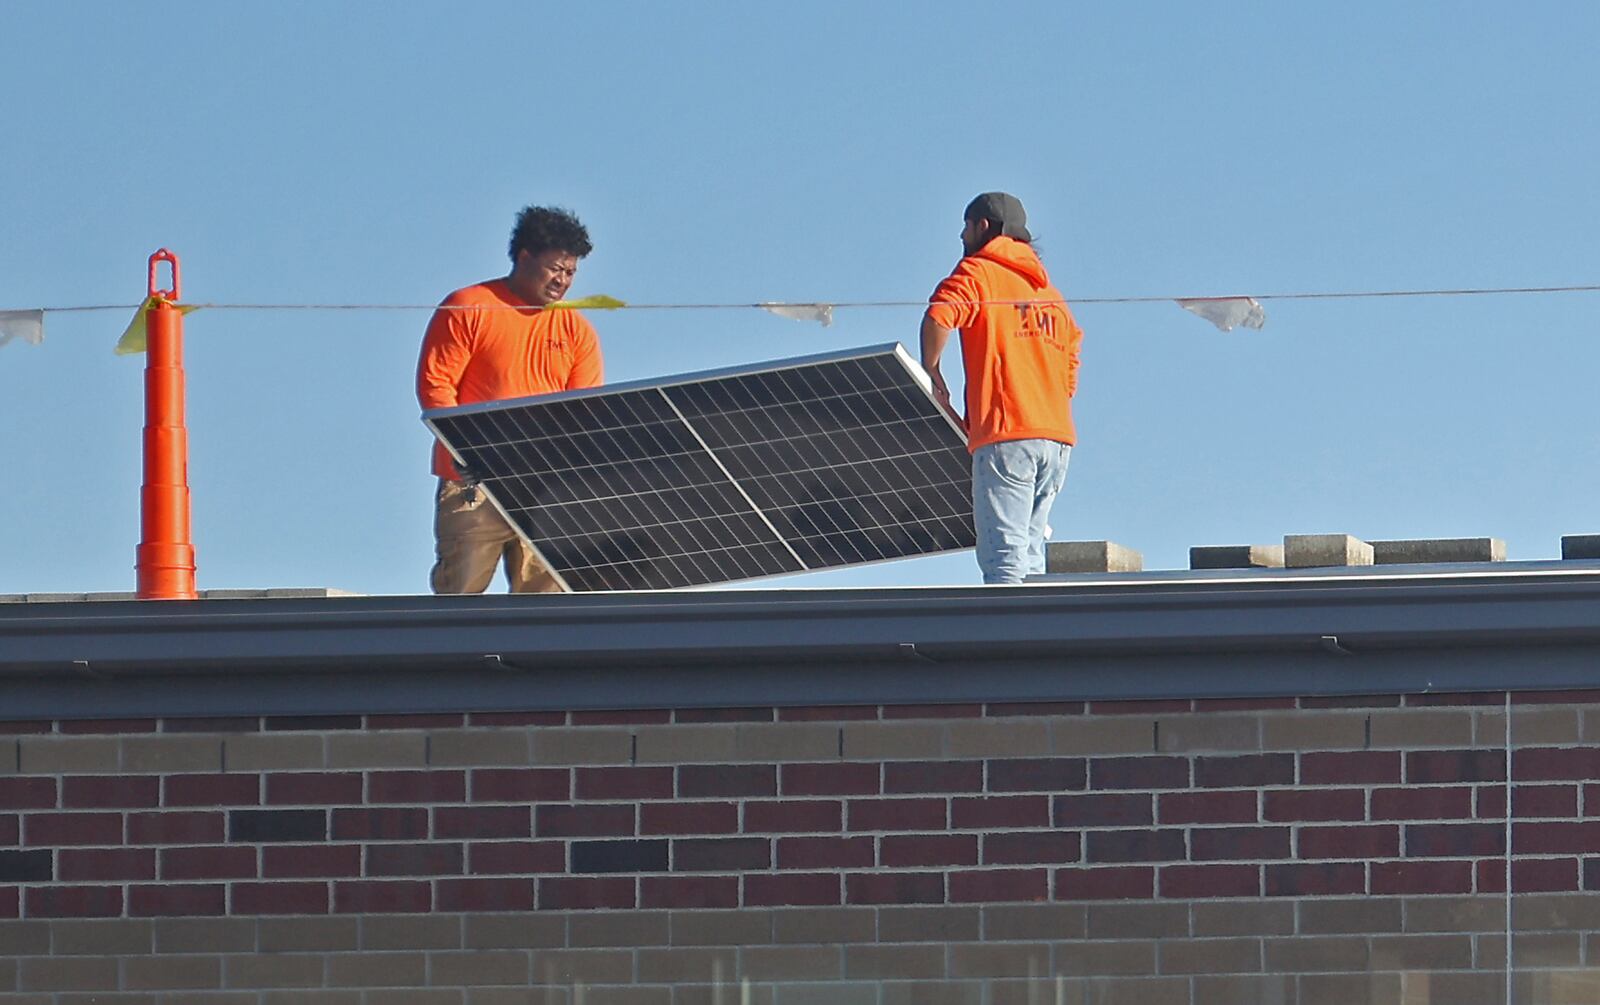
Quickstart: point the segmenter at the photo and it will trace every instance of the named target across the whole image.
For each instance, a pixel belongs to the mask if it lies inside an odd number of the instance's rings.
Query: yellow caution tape
[[[124,331],[114,350],[117,355],[127,355],[145,352],[147,348],[146,314],[149,309],[159,302],[167,302],[162,297],[152,294],[137,308],[132,319]],[[172,304],[185,316],[199,308],[195,305]]]

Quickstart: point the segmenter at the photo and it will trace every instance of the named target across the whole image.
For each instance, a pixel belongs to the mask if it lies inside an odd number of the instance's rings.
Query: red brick
[[[122,845],[123,825],[122,815],[114,813],[34,813],[23,815],[23,844],[29,846],[52,845],[56,846],[79,845]],[[130,843],[143,843],[134,839],[130,833]],[[220,836],[220,817],[217,830]]]
[[[1054,872],[1054,896],[1056,900],[1131,900],[1148,899],[1154,896],[1156,871],[1151,867],[1110,867],[1106,868],[1071,868],[1059,869]]]
[[[1600,779],[1600,747],[1587,746],[1575,748],[1522,748],[1514,751],[1512,763],[1513,779],[1520,781],[1565,780],[1585,780]],[[1492,752],[1494,757],[1501,758],[1500,752]],[[1503,773],[1497,777],[1503,779]]]
[[[644,876],[639,881],[639,907],[647,909],[736,908],[739,904],[739,878],[735,876]]]
[[[1409,858],[1434,857],[1458,857],[1496,855],[1505,855],[1504,825],[1492,823],[1470,823],[1466,824],[1413,824],[1405,827],[1405,856]]]
[[[163,796],[162,805],[170,807],[185,806],[251,806],[260,804],[260,776],[255,774],[213,774],[182,774],[166,776],[163,780]],[[356,800],[359,801],[359,785]]]
[[[163,848],[160,852],[160,877],[164,880],[199,880],[253,878],[257,876],[257,849],[252,846],[218,846]]]
[[[1579,860],[1571,858],[1534,858],[1530,859],[1514,859],[1512,863],[1512,880],[1514,892],[1521,893],[1550,892],[1576,892],[1582,889]],[[1476,889],[1478,893],[1503,893],[1505,889],[1505,858],[1482,859],[1475,863]]]
[[[977,835],[941,834],[899,835],[881,837],[879,843],[879,865],[886,867],[920,867],[976,865],[979,859],[979,840]],[[870,854],[865,865],[871,865]]]
[[[983,713],[983,706],[979,704],[898,704],[882,706],[882,718],[886,720],[917,719],[957,719],[980,718]]]
[[[1341,751],[1306,753],[1302,754],[1300,760],[1300,784],[1305,785],[1356,785],[1395,784],[1401,781],[1401,753],[1397,751]]]
[[[275,773],[266,776],[266,803],[274,805],[320,805],[359,804],[363,802],[363,779],[359,772],[308,772],[304,773]]]
[[[1565,822],[1513,823],[1512,850],[1515,856],[1561,854],[1593,854],[1600,849],[1600,821]]]
[[[644,835],[666,835],[734,833],[738,831],[738,804],[731,802],[675,802],[645,803],[639,807],[639,834]]]
[[[362,715],[305,715],[303,716],[266,716],[263,721],[263,728],[268,731],[312,731],[357,730],[363,728]]]
[[[777,868],[784,869],[869,868],[874,865],[874,840],[869,837],[790,837],[777,840]],[[902,864],[926,864],[922,863],[897,863]]]
[[[889,762],[884,765],[883,791],[887,794],[977,792],[983,791],[983,761],[914,761],[910,762]]]
[[[451,803],[465,801],[465,772],[458,770],[409,770],[405,771],[376,771],[369,773],[367,781],[367,802],[372,804]]]
[[[334,810],[332,817],[332,839],[337,840],[386,840],[427,839],[429,831],[429,814],[426,808],[352,808]]]
[[[1193,711],[1198,712],[1288,710],[1297,709],[1297,700],[1293,697],[1268,697],[1266,698],[1205,698],[1193,700]]]
[[[1300,708],[1308,710],[1363,708],[1379,708],[1398,707],[1403,703],[1400,695],[1349,695],[1347,696],[1303,696],[1300,700]]]
[[[746,907],[765,906],[822,906],[841,904],[840,877],[838,873],[783,873],[779,874],[748,874],[743,877],[743,902]]]
[[[529,808],[522,806],[507,806],[503,807],[474,805],[465,807],[436,807],[433,811],[433,836],[437,839],[460,838],[503,838],[530,837],[532,832]],[[553,807],[539,806],[541,817],[544,811]]]
[[[1190,858],[1196,862],[1283,859],[1291,857],[1290,827],[1223,827],[1219,828],[1194,828],[1189,831]]]
[[[559,726],[567,723],[567,713],[563,711],[516,711],[514,712],[481,712],[471,713],[468,718],[469,725],[487,727],[548,726]]]
[[[420,729],[448,729],[461,728],[466,721],[463,713],[421,713],[419,714],[371,714],[366,717],[365,727],[370,730]]]
[[[21,914],[21,889],[15,886],[7,887],[0,886],[0,918],[13,919],[19,918]]]
[[[505,842],[475,842],[468,845],[468,868],[472,874],[523,874],[564,872],[566,868],[566,845],[560,841]]]
[[[375,844],[366,846],[365,875],[372,877],[403,876],[458,875],[464,872],[465,853],[462,844],[426,843],[406,843],[402,844]]]
[[[777,796],[777,768],[772,765],[685,765],[677,768],[678,778],[677,792],[681,798],[724,798]]]
[[[1261,895],[1260,867],[1251,865],[1173,865],[1162,867],[1159,872],[1160,895],[1165,898],[1185,898],[1256,897]]]
[[[545,877],[538,881],[537,908],[542,910],[629,909],[636,907],[635,879],[629,877],[597,877],[593,878]]]
[[[21,817],[16,814],[0,814],[0,846],[14,846],[19,844],[21,839]]]
[[[680,723],[727,723],[750,722],[772,722],[776,719],[775,709],[771,707],[753,707],[749,708],[676,708],[673,713],[674,721]]]
[[[257,732],[261,731],[261,718],[253,716],[240,716],[236,717],[199,717],[163,718],[160,723],[160,732],[169,734],[188,733],[236,733]]]
[[[942,799],[922,798],[902,798],[898,799],[872,799],[850,800],[847,806],[847,828],[851,831],[894,831],[944,829],[947,825],[946,801]]]
[[[59,732],[63,734],[83,735],[88,734],[135,734],[156,732],[158,728],[158,719],[126,718],[122,719],[62,720],[59,724]]]
[[[1195,758],[1195,786],[1202,788],[1238,788],[1293,784],[1295,780],[1295,761],[1293,753],[1267,753],[1235,756],[1204,756]],[[1165,787],[1181,787],[1183,782],[1169,783]]]
[[[538,836],[545,837],[630,836],[635,833],[635,807],[631,804],[595,804],[578,806],[551,804],[535,806]]]
[[[790,800],[786,801],[753,801],[744,804],[744,833],[838,832],[842,830],[843,802],[827,800]]]
[[[1197,792],[1161,792],[1157,797],[1160,822],[1164,824],[1195,823],[1250,823],[1259,820],[1258,793],[1253,790],[1208,790]]]
[[[570,724],[576,726],[669,724],[672,720],[672,711],[668,709],[615,709],[613,710],[574,710],[570,716]]]
[[[1088,710],[1090,714],[1101,715],[1144,715],[1190,711],[1192,707],[1190,699],[1168,699],[1116,700],[1090,701]]]
[[[880,792],[879,765],[874,763],[798,763],[781,765],[781,790],[784,795],[871,795]]]
[[[107,849],[63,849],[57,853],[57,880],[62,881],[101,881],[152,880],[156,878],[156,854],[154,849],[111,848]]]
[[[1408,862],[1375,862],[1371,864],[1371,892],[1374,896],[1397,894],[1455,894],[1472,892],[1473,868],[1471,861],[1412,861]]]
[[[1359,789],[1325,789],[1321,790],[1275,790],[1264,793],[1263,819],[1269,821],[1361,820],[1365,818],[1365,794]]]
[[[953,903],[977,903],[1043,901],[1048,900],[1050,888],[1049,871],[1043,868],[1027,870],[962,870],[950,873],[949,900]]]
[[[1264,867],[1267,896],[1283,896],[1306,897],[1353,895],[1366,893],[1366,876],[1364,863],[1348,862],[1325,862],[1269,864]]]
[[[951,827],[961,829],[986,829],[1020,827],[1043,827],[1051,825],[1050,797],[1043,795],[999,796],[976,798],[955,797],[951,801]]]
[[[425,913],[430,911],[432,903],[432,887],[428,881],[407,880],[393,881],[354,881],[334,882],[333,897],[333,910],[337,913],[371,914],[390,913]]]
[[[47,777],[0,777],[0,806],[8,810],[43,809],[54,809],[58,804],[58,795],[56,779]]]
[[[62,779],[61,792],[61,804],[63,808],[131,808],[154,807],[159,805],[159,778],[152,776],[68,776]]]
[[[1075,832],[1052,831],[1012,832],[986,834],[983,840],[982,862],[987,865],[1000,864],[1065,863],[1080,861],[1082,852],[1080,835]]]
[[[1409,707],[1424,707],[1503,706],[1504,700],[1503,693],[1488,692],[1484,693],[1436,693],[1407,695],[1404,703]]]
[[[1446,819],[1464,819],[1471,818],[1472,789],[1462,786],[1446,787],[1408,787],[1373,790],[1372,796],[1371,818],[1375,820]]]
[[[1570,689],[1568,690],[1536,691],[1513,691],[1511,697],[1512,703],[1516,705],[1535,704],[1600,704],[1600,689]]]
[[[1444,751],[1410,751],[1405,756],[1405,780],[1412,785],[1435,783],[1505,781],[1505,759],[1503,751],[1488,749]],[[1528,777],[1548,777],[1538,775]]]
[[[1516,785],[1513,791],[1513,803],[1516,816],[1520,818],[1566,818],[1578,816],[1579,785]],[[1505,818],[1505,788],[1501,785],[1486,785],[1477,788],[1476,815],[1481,818]]]
[[[33,918],[117,917],[123,913],[123,889],[119,886],[58,886],[38,887],[26,888],[24,900],[26,916]]]
[[[353,878],[361,875],[361,850],[359,845],[349,844],[325,845],[268,845],[262,847],[262,876],[269,879],[286,878]]]
[[[779,721],[802,722],[875,720],[879,717],[877,707],[873,705],[861,706],[813,706],[778,709]]]
[[[130,917],[219,916],[226,913],[226,888],[220,884],[206,884],[184,885],[159,884],[155,885],[133,885],[128,888],[128,913]]]
[[[29,721],[5,720],[0,722],[0,735],[48,734],[54,731],[54,721]]]
[[[498,878],[444,879],[437,881],[436,896],[436,911],[527,911],[536,908],[534,879]]]
[[[478,769],[471,772],[471,799],[476,802],[516,802],[527,803],[569,800],[571,793],[570,773],[567,769],[544,768],[510,768],[506,769]]]
[[[672,872],[696,871],[721,871],[728,872],[771,868],[771,843],[767,838],[749,837],[724,839],[674,839],[671,844]]]
[[[1092,863],[1118,863],[1175,860],[1180,861],[1186,858],[1184,831],[1176,829],[1093,831],[1085,833],[1085,861]]]
[[[985,717],[1051,716],[1080,715],[1085,713],[1087,703],[1080,701],[1062,702],[1033,702],[989,703],[984,706]]]
[[[250,883],[232,883],[231,892],[232,914],[245,916],[282,914],[291,915],[313,915],[329,913],[330,903],[328,884],[320,882]]]
[[[1054,792],[1086,789],[1089,763],[1083,758],[1015,758],[990,760],[987,767],[987,788],[994,793],[1035,791]]]
[[[219,812],[193,811],[151,813],[129,813],[127,819],[128,844],[188,844],[221,843],[225,838],[225,815]]]
[[[1095,793],[1062,795],[1053,797],[1052,823],[1057,827],[1131,826],[1154,823],[1152,807],[1155,796],[1149,793]]]
[[[600,800],[671,799],[674,793],[674,769],[670,767],[604,767],[600,768],[580,768],[576,770],[575,798],[582,800]]]
[[[846,874],[846,902],[852,904],[931,904],[944,902],[944,875],[936,872],[873,872]]]
[[[1399,827],[1394,825],[1373,825],[1369,826],[1334,826],[1324,827],[1306,826],[1298,829],[1296,850],[1300,859],[1362,859],[1398,857],[1400,842]]]

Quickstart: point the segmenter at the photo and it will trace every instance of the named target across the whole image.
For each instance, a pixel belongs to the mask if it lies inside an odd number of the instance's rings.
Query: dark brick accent
[[[1472,790],[1464,786],[1449,787],[1410,787],[1373,790],[1371,801],[1371,818],[1375,820],[1434,819],[1465,819],[1471,816]]]
[[[635,879],[620,877],[546,877],[538,880],[537,909],[544,910],[623,909],[636,907]]]
[[[1358,862],[1273,863],[1265,866],[1266,896],[1295,896],[1299,897],[1352,895],[1364,893],[1366,884],[1365,866]]]
[[[262,877],[267,878],[355,878],[361,873],[361,847],[353,844],[334,844],[330,845],[269,845],[262,848]]]
[[[959,829],[982,829],[1024,827],[1043,827],[1051,825],[1050,797],[1045,795],[1027,795],[1023,796],[998,796],[975,798],[956,797],[951,800],[951,827]]]
[[[1459,894],[1472,892],[1472,863],[1464,861],[1403,861],[1399,862],[1375,862],[1371,864],[1371,892],[1374,896],[1396,894]]]
[[[673,767],[604,767],[600,768],[577,768],[576,774],[575,797],[580,800],[669,799],[674,795]]]
[[[62,779],[61,792],[61,804],[63,808],[141,808],[159,806],[160,789],[159,778],[152,776],[68,776]]]
[[[225,816],[222,812],[180,811],[179,812],[129,813],[127,819],[127,843],[132,844],[153,844],[168,845],[221,843],[225,838]]]
[[[1089,764],[1090,788],[1097,790],[1130,789],[1174,789],[1187,788],[1190,783],[1190,765],[1187,758],[1158,756],[1095,758]]]
[[[1293,822],[1298,821],[1365,820],[1365,793],[1358,789],[1331,789],[1327,790],[1288,790],[1266,791],[1263,800],[1263,818],[1268,821]]]
[[[162,805],[170,807],[225,806],[255,806],[261,803],[261,776],[253,774],[180,774],[167,776],[163,780]],[[353,802],[360,802],[360,776],[356,776]]]
[[[1344,859],[1393,858],[1399,855],[1400,837],[1399,826],[1388,824],[1364,826],[1305,826],[1298,829],[1296,849],[1300,859]]]
[[[889,762],[884,764],[883,791],[887,794],[977,792],[983,791],[983,761],[917,761],[913,762]]]
[[[1252,865],[1174,865],[1161,867],[1158,874],[1160,897],[1169,898],[1259,897],[1261,893],[1260,867]]]
[[[987,780],[988,791],[996,793],[1036,791],[1053,792],[1085,789],[1087,782],[1087,761],[1083,758],[1025,758],[1021,759],[997,759],[988,761]]]
[[[838,832],[842,830],[843,814],[843,802],[829,800],[790,800],[786,801],[757,801],[744,803],[744,833],[756,833]]]
[[[366,847],[365,875],[371,877],[451,875],[459,875],[464,872],[465,854],[463,845],[456,843],[406,843],[402,844],[374,844]]]
[[[690,802],[675,801],[644,803],[639,808],[639,834],[644,835],[707,834],[734,833],[738,831],[738,804],[731,802]]]
[[[219,846],[164,848],[160,850],[160,877],[164,880],[207,880],[253,878],[257,877],[257,849],[249,846]]]
[[[315,882],[265,883],[248,882],[231,884],[232,914],[240,915],[320,915],[329,913],[330,901],[328,884]]]
[[[685,765],[677,768],[679,796],[685,798],[717,798],[777,796],[777,768],[772,765]]]
[[[1404,842],[1405,856],[1409,858],[1428,857],[1455,857],[1505,855],[1504,825],[1489,823],[1471,823],[1467,824],[1415,824],[1404,827]]]
[[[465,801],[466,788],[465,772],[460,770],[405,770],[401,771],[377,771],[369,773],[367,784],[367,801],[374,804],[393,803],[407,804],[418,803],[452,803]]]
[[[668,867],[668,840],[625,840],[621,841],[574,841],[571,845],[571,873],[665,872]]]
[[[228,812],[228,841],[257,843],[326,840],[328,836],[328,812],[320,809],[295,809],[291,810],[232,810]]]
[[[1505,759],[1503,751],[1483,750],[1428,751],[1409,751],[1405,757],[1405,780],[1412,785],[1435,783],[1505,781]]]
[[[566,852],[564,843],[559,841],[540,841],[518,842],[475,842],[468,845],[468,871],[474,874],[559,873],[566,871]]]
[[[639,907],[646,909],[733,908],[739,906],[739,878],[735,876],[645,876],[639,880]]]
[[[1600,858],[1590,857],[1584,859],[1582,865],[1582,878],[1583,884],[1582,888],[1586,891],[1593,891],[1600,890]]]
[[[1054,870],[1054,900],[1103,900],[1148,899],[1154,895],[1156,873],[1154,867],[1067,868]]]
[[[351,808],[334,810],[332,816],[332,832],[334,840],[385,840],[426,839],[429,833],[429,812],[423,808]]]
[[[532,834],[531,814],[525,806],[486,806],[476,805],[461,807],[437,807],[432,810],[434,818],[433,836],[438,839],[467,838],[505,838],[528,837]],[[538,809],[541,814],[550,807],[540,805]]]
[[[875,763],[797,763],[782,765],[780,770],[781,790],[784,795],[874,795],[880,792],[879,765]]]
[[[771,868],[770,840],[763,838],[730,838],[726,839],[676,839],[672,841],[672,870],[676,872],[696,872],[709,871],[728,872]]]
[[[266,775],[266,803],[276,805],[333,805],[360,804],[363,800],[363,780],[360,772],[338,772],[330,773],[308,772],[275,774]]]
[[[1300,782],[1304,785],[1353,785],[1396,784],[1401,781],[1402,758],[1400,751],[1340,751],[1304,753],[1300,755]]]
[[[631,804],[594,804],[577,806],[553,804],[535,806],[536,832],[540,837],[583,837],[632,836],[635,832],[635,806]]]
[[[436,910],[472,912],[485,911],[528,911],[536,908],[535,880],[524,878],[498,878],[486,879],[472,878],[468,879],[442,879],[437,882],[436,897]]]
[[[1195,758],[1195,786],[1205,788],[1238,788],[1293,784],[1295,780],[1295,759],[1292,753],[1270,753],[1236,756],[1204,756]]]
[[[1053,797],[1052,823],[1057,827],[1131,826],[1154,823],[1151,793],[1093,793],[1077,795],[1060,795]]]
[[[922,867],[976,865],[979,859],[979,839],[977,835],[920,834],[912,835],[885,836],[879,839],[879,865],[886,867]]]
[[[335,882],[333,889],[333,910],[337,913],[371,914],[394,913],[427,913],[432,907],[432,885],[427,881],[384,881],[366,880],[358,881]]]
[[[128,888],[128,913],[130,917],[220,916],[226,913],[226,889],[221,884],[173,885],[160,884],[156,885],[133,885]]]
[[[846,902],[852,904],[932,904],[944,902],[944,874],[934,872],[876,872],[846,874]]]
[[[478,769],[471,772],[471,797],[474,802],[534,802],[567,801],[571,794],[570,774],[566,769],[543,768],[514,768],[510,769]]]
[[[1049,899],[1050,882],[1049,871],[1043,868],[1027,870],[963,870],[950,873],[949,881],[949,900],[953,903],[1009,902],[1045,901]]]
[[[50,887],[26,887],[24,899],[26,913],[31,918],[117,917],[122,915],[124,905],[123,888],[119,886],[48,886]]]
[[[48,882],[53,879],[52,854],[48,849],[34,851],[0,851],[0,883]]]
[[[167,718],[161,720],[160,729],[162,733],[238,733],[259,732],[261,728],[261,718],[252,716],[250,717],[219,717]]]
[[[1250,823],[1259,820],[1258,794],[1255,789],[1240,790],[1208,790],[1196,792],[1164,792],[1157,796],[1160,822],[1165,825],[1191,823],[1211,824],[1216,823]]]
[[[875,864],[874,840],[869,837],[830,837],[790,837],[777,840],[777,867],[781,869],[822,869],[869,868]]]
[[[947,826],[946,801],[938,798],[900,798],[896,799],[864,799],[850,800],[847,805],[847,828],[851,831],[883,831],[942,830]]]
[[[840,880],[838,873],[783,873],[779,874],[750,874],[743,877],[745,906],[827,906],[841,904]]]
[[[1190,832],[1190,858],[1195,862],[1282,859],[1291,856],[1291,830],[1287,827],[1226,827],[1222,828],[1193,828]]]
[[[1146,830],[1091,831],[1085,834],[1085,861],[1091,863],[1115,863],[1185,860],[1184,831],[1176,829]]]

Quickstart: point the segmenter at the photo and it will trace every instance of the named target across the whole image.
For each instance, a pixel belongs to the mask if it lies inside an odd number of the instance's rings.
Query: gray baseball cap
[[[1002,192],[988,192],[978,196],[969,203],[964,213],[964,219],[989,219],[999,224],[1001,235],[1031,242],[1033,237],[1026,226],[1026,214],[1020,201],[1013,195]]]

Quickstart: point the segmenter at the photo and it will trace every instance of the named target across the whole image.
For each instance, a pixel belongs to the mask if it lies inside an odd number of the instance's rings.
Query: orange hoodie
[[[978,252],[963,258],[930,298],[929,318],[945,329],[959,329],[963,362],[969,451],[999,441],[1040,438],[1073,444],[1076,439],[1070,404],[1076,389],[1082,333],[1059,291],[1052,286],[1040,258],[1029,244],[1004,236],[992,239]]]

